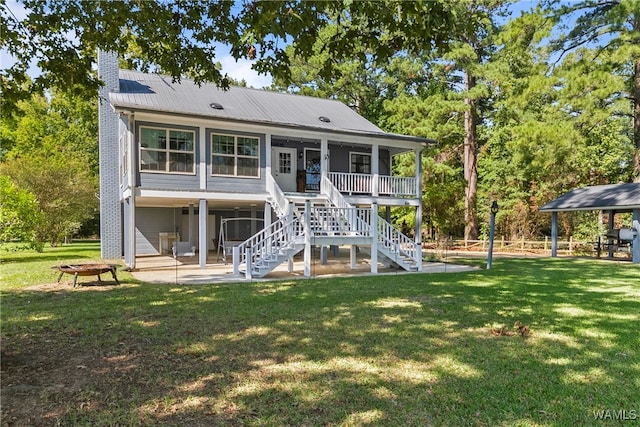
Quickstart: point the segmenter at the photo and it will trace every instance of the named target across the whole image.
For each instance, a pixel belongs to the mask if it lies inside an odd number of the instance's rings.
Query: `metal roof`
[[[542,206],[538,211],[545,212],[573,211],[582,210],[601,210],[630,211],[634,209],[640,209],[640,183],[629,183],[625,184],[617,184],[593,186],[575,189]]]
[[[156,74],[150,74],[128,70],[120,70],[120,91],[108,94],[111,104],[118,109],[128,109],[134,111],[146,111],[198,116],[278,126],[302,128],[339,133],[356,134],[395,140],[411,141],[422,144],[432,144],[437,142],[431,139],[387,133],[376,126],[339,101],[239,87],[231,87],[226,91],[213,84],[196,85],[192,80],[184,78],[179,82],[172,82],[172,78]]]

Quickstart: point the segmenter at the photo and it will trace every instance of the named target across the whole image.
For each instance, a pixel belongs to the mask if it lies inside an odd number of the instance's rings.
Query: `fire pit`
[[[58,278],[58,284],[64,274],[74,274],[74,279],[73,283],[74,289],[77,285],[77,280],[78,276],[97,276],[99,282],[102,282],[100,275],[109,271],[117,285],[119,284],[116,274],[117,265],[111,264],[98,264],[90,263],[86,264],[62,265],[51,267],[60,271],[60,274]]]

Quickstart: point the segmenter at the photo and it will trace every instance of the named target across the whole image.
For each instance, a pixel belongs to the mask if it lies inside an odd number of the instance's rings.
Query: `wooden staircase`
[[[421,271],[421,252],[414,242],[377,214],[376,206],[369,208],[357,208],[349,204],[331,183],[324,176],[322,186],[325,191],[316,195],[293,193],[284,194],[274,181],[266,183],[271,196],[270,200],[279,219],[234,249],[234,274],[243,274],[248,278],[262,278],[281,264],[312,245],[357,245],[371,253],[371,248],[375,247],[378,260],[389,266],[394,266],[410,271]],[[307,261],[307,251],[305,251],[305,264]]]

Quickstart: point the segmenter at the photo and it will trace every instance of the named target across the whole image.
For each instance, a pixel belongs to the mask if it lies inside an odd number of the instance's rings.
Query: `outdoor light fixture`
[[[499,209],[497,202],[494,200],[491,205],[490,209],[491,213],[490,221],[489,240],[488,254],[487,263],[487,269],[490,269],[492,265],[493,242],[494,240],[495,217]]]

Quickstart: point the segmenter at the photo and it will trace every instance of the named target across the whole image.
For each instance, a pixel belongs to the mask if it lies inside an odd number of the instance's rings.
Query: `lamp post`
[[[495,217],[499,209],[497,202],[494,200],[491,205],[490,212],[491,210],[490,223],[490,228],[489,243],[488,252],[487,269],[490,269],[492,265],[493,243],[494,241]]]

